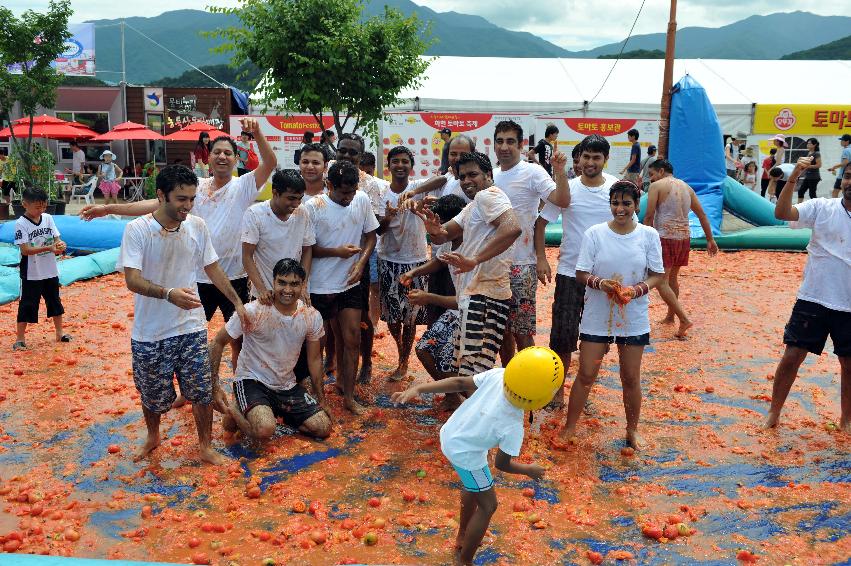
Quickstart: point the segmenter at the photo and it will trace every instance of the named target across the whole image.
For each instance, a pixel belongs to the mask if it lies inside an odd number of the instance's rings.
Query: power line
[[[646,0],[643,0],[639,8],[628,35],[624,41],[619,53],[617,57],[614,61],[610,70],[594,97],[589,101],[589,105],[594,102],[594,101],[601,92],[605,86],[620,58],[631,36],[639,18],[645,4]]]

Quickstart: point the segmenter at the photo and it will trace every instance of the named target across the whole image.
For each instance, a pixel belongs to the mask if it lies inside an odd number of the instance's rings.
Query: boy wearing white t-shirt
[[[510,248],[522,232],[507,196],[498,188],[493,186],[491,161],[485,154],[475,152],[462,155],[458,162],[458,175],[463,190],[472,201],[453,219],[443,225],[431,210],[421,207],[417,211],[434,243],[441,244],[463,236],[463,242],[457,250],[439,257],[460,276],[456,287],[461,323],[456,349],[460,375],[469,376],[492,368],[501,346],[508,316],[511,291],[509,276],[511,261]]]
[[[159,429],[161,415],[171,409],[176,397],[173,381],[176,376],[183,397],[191,402],[199,437],[200,456],[203,461],[214,464],[224,463],[225,459],[211,447],[212,402],[222,411],[226,410],[223,392],[211,376],[207,340],[206,322],[197,290],[197,273],[200,268],[228,299],[244,324],[248,321],[242,302],[218,263],[210,234],[204,221],[196,215],[190,215],[197,191],[197,176],[184,165],[172,165],[162,168],[156,179],[159,207],[155,212],[131,221],[125,229],[116,270],[124,272],[127,287],[134,293],[134,317],[131,341],[134,382],[140,394],[147,431],[146,442],[136,456],[138,461],[157,447],[161,440]]]
[[[253,205],[245,212],[242,222],[242,261],[250,283],[250,295],[265,305],[272,304],[274,293],[272,289],[272,271],[278,261],[285,258],[295,259],[304,267],[306,274],[310,274],[312,259],[312,245],[316,242],[312,224],[306,210],[300,206],[306,185],[299,173],[293,170],[279,170],[272,176],[272,199]]]
[[[776,369],[773,384],[771,405],[766,423],[768,428],[777,426],[782,407],[808,353],[821,354],[829,335],[833,343],[834,352],[839,359],[841,377],[840,402],[841,411],[839,429],[851,434],[851,244],[851,164],[845,166],[840,185],[841,198],[817,198],[792,206],[792,192],[799,177],[812,163],[812,157],[800,158],[778,198],[775,213],[776,218],[791,221],[792,228],[812,228],[812,234],[808,247],[808,259],[795,304],[784,332],[785,351]]]
[[[48,201],[48,194],[42,188],[26,188],[22,194],[22,201],[25,212],[15,223],[15,233],[14,244],[20,247],[21,257],[20,267],[21,291],[17,316],[17,336],[12,350],[26,350],[25,335],[27,324],[37,324],[40,300],[44,298],[48,318],[53,318],[56,342],[70,342],[71,336],[63,332],[63,318],[64,310],[59,293],[59,282],[56,255],[60,255],[66,250],[66,245],[60,238],[60,233],[51,216],[45,212]]]
[[[345,408],[360,415],[366,409],[353,398],[360,346],[361,314],[368,304],[368,287],[365,283],[363,273],[376,242],[376,231],[379,225],[367,195],[357,189],[359,170],[348,161],[337,161],[329,170],[327,182],[329,191],[310,200],[305,206],[313,224],[316,237],[313,253],[312,275],[310,279],[311,304],[320,312],[328,330],[333,331],[336,348],[338,375],[338,385],[342,390]]]
[[[331,422],[328,414],[324,409],[323,379],[320,340],[324,334],[322,318],[318,311],[300,300],[307,281],[305,269],[295,259],[288,258],[278,261],[273,270],[272,304],[267,305],[255,300],[245,306],[251,322],[251,329],[245,330],[239,318],[233,317],[218,333],[211,346],[211,358],[214,380],[218,378],[218,369],[224,347],[233,339],[243,338],[243,346],[235,374],[234,399],[224,423],[226,430],[235,431],[237,427],[246,435],[259,440],[267,440],[275,434],[277,418],[281,416],[286,424],[309,436],[324,438],[330,434]],[[303,379],[309,373],[313,395],[304,388]]]
[[[603,172],[611,147],[604,137],[590,134],[581,142],[579,148],[579,166],[580,176],[569,181],[570,197],[568,204],[563,209],[548,202],[540,212],[540,218],[544,220],[536,226],[536,230],[543,231],[547,222],[553,222],[562,217],[562,235],[552,311],[552,327],[548,346],[558,353],[566,370],[570,367],[571,354],[577,350],[579,335],[579,326],[585,302],[585,285],[578,283],[576,277],[576,264],[585,231],[593,225],[606,222],[612,218],[609,200],[609,189],[618,179]],[[559,391],[553,399],[553,405],[559,407],[564,405],[564,391]]]
[[[413,346],[417,325],[426,323],[426,309],[419,305],[410,304],[408,294],[410,290],[424,291],[427,279],[423,276],[412,277],[404,285],[400,279],[401,275],[424,265],[428,258],[428,247],[425,228],[421,219],[408,207],[400,206],[400,198],[411,185],[422,184],[415,182],[410,184],[408,179],[414,163],[413,153],[405,146],[396,146],[388,151],[387,161],[392,177],[391,185],[382,198],[382,208],[379,212],[381,237],[377,247],[381,314],[381,320],[386,322],[397,347],[398,367],[388,378],[392,381],[399,381],[407,375],[409,358]],[[421,196],[414,196],[413,200],[422,200]]]

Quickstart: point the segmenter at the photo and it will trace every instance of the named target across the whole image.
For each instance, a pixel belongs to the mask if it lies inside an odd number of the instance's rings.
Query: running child
[[[392,402],[404,404],[424,393],[451,393],[472,392],[471,396],[457,409],[440,430],[441,450],[462,481],[459,529],[456,537],[454,563],[459,564],[471,564],[497,507],[497,499],[488,462],[488,451],[498,447],[494,465],[502,472],[525,475],[535,480],[543,478],[544,468],[538,464],[523,464],[512,460],[520,455],[524,434],[524,411],[537,410],[547,404],[563,383],[564,369],[558,356],[547,348],[533,346],[523,350],[513,357],[506,368],[496,368],[471,376],[459,376],[418,385],[391,395]]]
[[[39,304],[43,296],[47,312],[47,317],[53,319],[56,342],[70,342],[71,336],[63,332],[63,319],[64,309],[60,299],[57,261],[55,255],[61,255],[66,250],[66,245],[60,238],[60,233],[51,216],[45,212],[48,202],[48,194],[42,188],[26,188],[22,194],[22,203],[26,213],[15,221],[15,245],[19,246],[21,254],[20,272],[21,282],[21,292],[18,308],[16,341],[13,345],[13,351],[26,349],[25,334],[28,323],[38,323]]]

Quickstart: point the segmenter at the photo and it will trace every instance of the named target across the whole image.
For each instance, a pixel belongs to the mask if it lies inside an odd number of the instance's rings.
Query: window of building
[[[109,114],[106,112],[86,112],[64,111],[57,111],[55,114],[57,118],[68,121],[77,122],[85,125],[99,134],[107,133],[110,129]],[[102,152],[110,148],[109,143],[82,143],[81,146],[86,155],[86,161],[98,161]],[[71,161],[72,157],[70,146],[67,142],[58,142],[59,161]]]

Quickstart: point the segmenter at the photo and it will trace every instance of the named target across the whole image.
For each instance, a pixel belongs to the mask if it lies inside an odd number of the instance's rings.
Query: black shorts
[[[761,196],[765,197],[770,180],[769,178],[762,178],[761,181]]]
[[[579,337],[579,326],[584,306],[585,286],[578,283],[575,277],[566,276],[561,274],[557,274],[552,311],[552,326],[549,343],[549,347],[558,353],[564,354],[576,351]]]
[[[260,406],[270,407],[276,417],[282,418],[285,424],[293,428],[297,428],[314,415],[322,410],[318,402],[299,383],[289,390],[277,391],[269,388],[259,381],[250,379],[243,379],[234,382],[233,387],[234,394],[240,411],[247,417],[249,412],[255,407]]]
[[[47,318],[64,315],[64,309],[60,299],[59,290],[59,281],[58,276],[46,279],[40,280],[21,280],[21,294],[18,307],[17,322],[38,323],[38,316],[40,301],[43,296],[47,312]]]
[[[846,357],[851,356],[851,312],[840,311],[831,309],[817,303],[798,299],[794,306],[789,320],[785,328],[783,340],[786,345],[802,348],[816,355],[821,355],[829,335],[833,342],[835,354],[840,357]]]
[[[206,320],[210,321],[214,315],[217,309],[221,310],[224,320],[228,321],[235,311],[235,307],[231,301],[212,283],[197,283],[198,289],[199,297],[204,309]],[[239,297],[244,304],[249,301],[248,284],[248,279],[246,277],[229,281]]]
[[[602,343],[632,346],[648,346],[650,343],[650,337],[649,333],[633,336],[602,336],[580,333],[579,340],[595,343]]]
[[[817,194],[817,187],[821,179],[817,178],[815,179],[804,179],[802,183],[798,187],[798,198],[803,200],[804,194],[808,192],[811,199],[816,198]]]
[[[354,309],[363,310],[368,306],[369,289],[369,285],[362,280],[359,284],[345,291],[339,293],[323,294],[318,294],[310,293],[311,305],[318,310],[322,317],[323,321],[327,321],[336,318],[340,311],[347,309]]]

